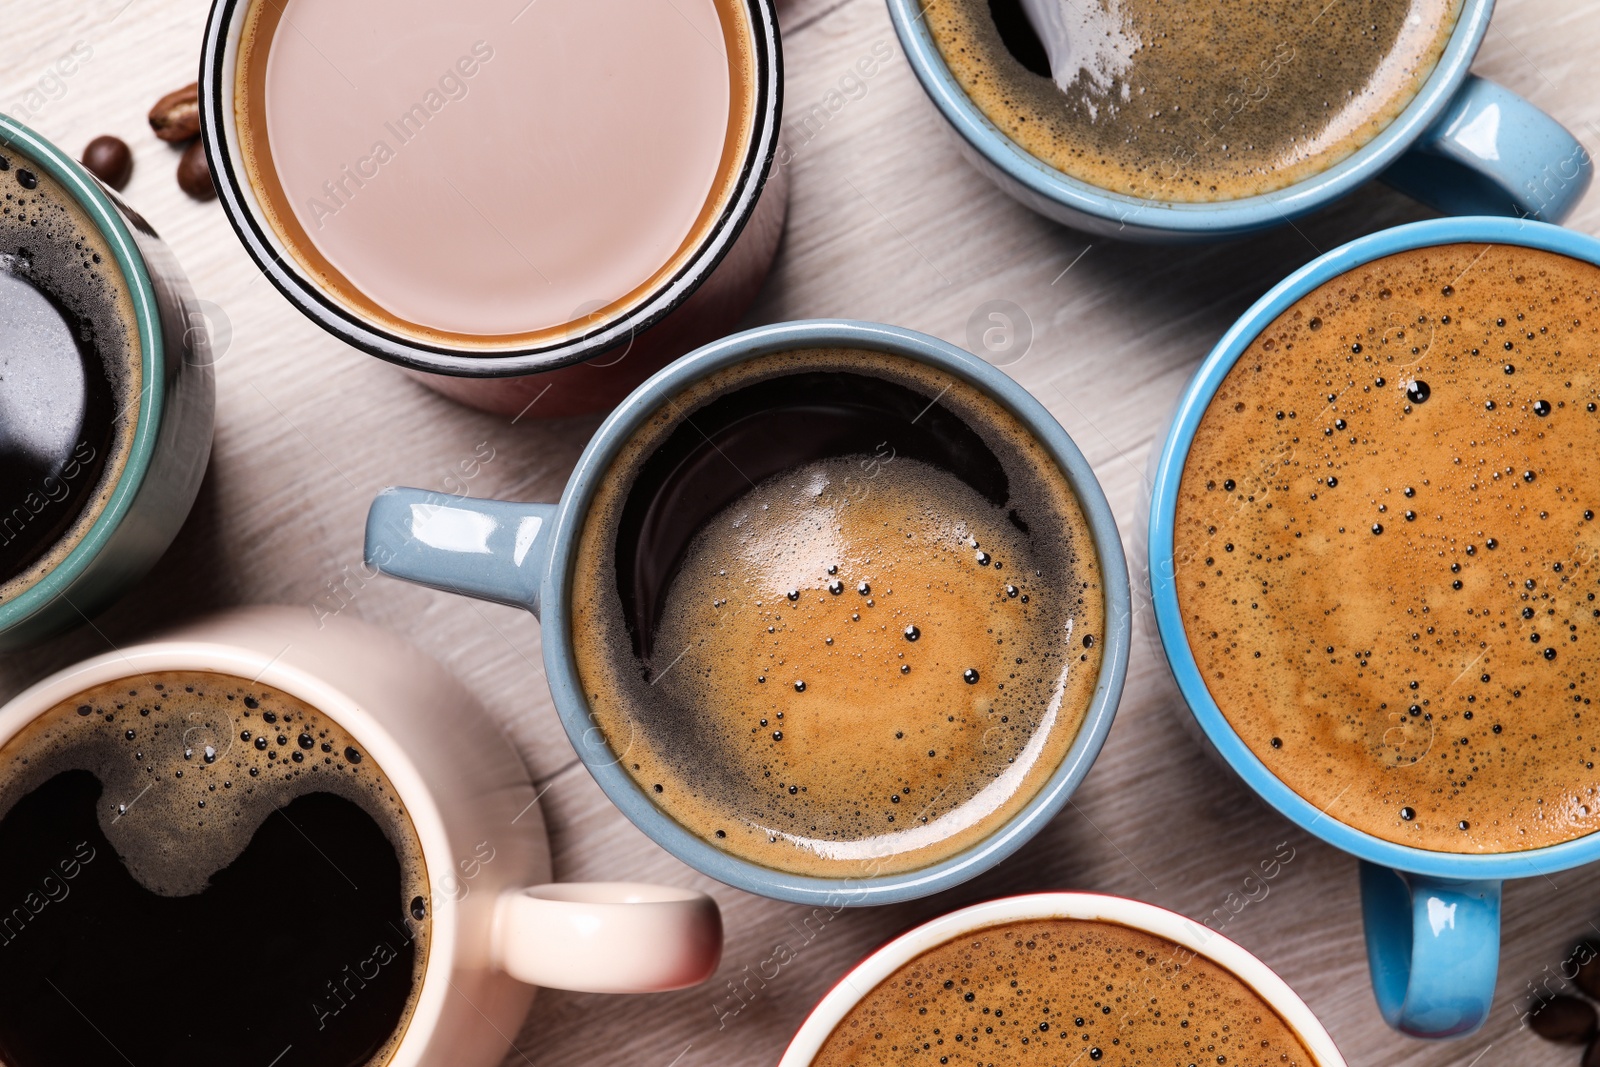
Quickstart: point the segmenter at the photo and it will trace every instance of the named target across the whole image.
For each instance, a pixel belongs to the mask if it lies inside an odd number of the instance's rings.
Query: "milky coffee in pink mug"
[[[427,385],[474,406],[511,415],[552,416],[607,409],[667,361],[732,330],[757,293],[777,249],[787,201],[783,169],[773,165],[780,120],[781,58],[773,0],[450,0],[388,0],[215,0],[205,38],[200,82],[204,140],[224,211],[256,264],[300,311],[343,341],[417,373]]]

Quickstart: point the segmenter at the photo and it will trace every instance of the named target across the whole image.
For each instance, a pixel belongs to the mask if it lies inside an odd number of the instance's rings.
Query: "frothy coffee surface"
[[[141,382],[140,347],[131,295],[107,242],[72,196],[37,163],[0,143],[0,604],[33,587],[78,545],[103,510],[125,466],[134,435]]]
[[[1247,983],[1210,960],[1156,935],[1112,923],[1070,919],[1042,919],[1007,923],[978,930],[934,948],[906,964],[868,992],[837,1026],[813,1061],[814,1067],[931,1062],[992,1067],[1032,1064],[1165,1065],[1226,1064],[1230,1067],[1315,1067],[1315,1060],[1280,1016]]]
[[[1425,849],[1466,853],[1515,851],[1556,844],[1600,829],[1594,698],[1600,694],[1600,526],[1600,374],[1594,356],[1600,325],[1600,268],[1559,255],[1502,245],[1449,245],[1403,253],[1367,264],[1315,290],[1263,331],[1227,376],[1201,422],[1183,472],[1176,517],[1177,590],[1185,631],[1208,688],[1234,729],[1275,775],[1329,816],[1384,839]]]
[[[574,643],[579,672],[597,722],[627,772],[671,817],[721,849],[770,868],[819,875],[890,873],[925,866],[975,843],[1017,812],[1054,772],[1078,732],[1098,678],[1105,614],[1098,563],[1082,512],[1057,466],[1013,417],[970,387],[898,357],[850,350],[773,356],[722,374],[676,400],[627,446],[595,499],[574,577]],[[998,458],[1006,489],[998,502],[950,472],[911,456],[892,428],[872,454],[819,455],[759,481],[698,528],[674,571],[648,652],[641,657],[618,598],[616,521],[640,463],[684,420],[704,426],[695,409],[758,381],[783,392],[785,373],[869,375],[914,389],[916,407],[940,405],[936,418],[959,418]],[[712,462],[745,463],[729,443]]]
[[[90,1061],[102,1053],[106,1034],[138,1062],[252,1061],[294,1044],[298,1062],[325,1067],[383,1065],[402,1036],[427,963],[431,907],[421,849],[408,815],[385,775],[354,739],[324,713],[277,689],[229,676],[197,672],[165,672],[110,682],[78,694],[38,717],[0,749],[0,833],[10,865],[0,878],[0,985],[12,1008],[0,1022],[0,1060],[20,1066]],[[78,939],[106,961],[87,965],[83,955],[59,951],[64,938]],[[87,1028],[43,979],[55,982],[101,1029]],[[141,982],[112,982],[125,966],[136,970]]]
[[[1059,6],[1064,46],[1053,65],[1016,0],[923,0],[927,26],[949,69],[968,96],[1003,133],[1043,163],[1100,188],[1152,200],[1193,202],[1236,199],[1280,189],[1327,169],[1373,139],[1408,105],[1434,67],[1455,26],[1461,0],[1342,0],[1333,4],[1288,0],[1038,0],[1040,7]]]

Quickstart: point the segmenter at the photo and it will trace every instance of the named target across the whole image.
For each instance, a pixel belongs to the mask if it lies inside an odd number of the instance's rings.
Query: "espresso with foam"
[[[124,469],[136,427],[141,376],[139,337],[131,294],[107,242],[69,192],[38,165],[6,144],[0,144],[0,605],[33,587],[76,548],[103,510]]]
[[[1018,812],[1051,776],[1077,736],[1098,679],[1105,623],[1099,563],[1082,509],[1060,469],[1016,418],[968,384],[899,356],[852,350],[813,350],[763,357],[717,374],[670,401],[621,449],[590,507],[573,575],[573,648],[584,694],[616,758],[643,791],[683,826],[723,850],[769,868],[813,875],[883,875],[929,865],[981,841]]]
[[[234,87],[241,163],[265,222],[307,276],[349,312],[417,342],[487,352],[580,337],[644,302],[682,269],[722,218],[744,165],[757,109],[750,13],[742,0],[461,0],[442,6],[429,0],[404,0],[377,8],[363,0],[254,0],[243,19]]]
[[[1036,1064],[1226,1064],[1230,1067],[1315,1067],[1316,1062],[1286,1022],[1243,980],[1210,960],[1156,935],[1108,922],[1049,918],[1006,923],[966,933],[911,960],[866,993],[835,1028],[811,1063],[816,1067],[923,1062],[990,1067]]]
[[[1151,200],[1192,202],[1229,200],[1272,192],[1323,172],[1371,141],[1405,109],[1431,74],[1455,27],[1461,0],[1342,0],[1338,3],[1262,0],[923,0],[926,24],[945,62],[963,90],[1002,133],[1045,164],[1099,188]],[[1024,9],[1031,6],[1054,16],[1037,30]]]
[[[1595,770],[1600,688],[1600,525],[1600,374],[1593,357],[1600,334],[1600,268],[1555,254],[1503,245],[1474,244],[1412,250],[1359,267],[1312,292],[1263,331],[1228,374],[1202,420],[1185,463],[1176,514],[1176,585],[1184,629],[1206,684],[1233,728],[1274,774],[1329,817],[1389,841],[1445,852],[1495,853],[1549,846],[1600,830],[1600,773]]]
[[[395,789],[361,745],[324,713],[281,691],[239,678],[200,672],[162,672],[109,682],[79,694],[39,716],[0,749],[0,996],[0,1061],[12,1067],[55,1067],[123,1059],[140,1064],[290,1063],[322,1067],[376,1067],[389,1061],[414,1007],[428,955],[431,905],[419,841]]]

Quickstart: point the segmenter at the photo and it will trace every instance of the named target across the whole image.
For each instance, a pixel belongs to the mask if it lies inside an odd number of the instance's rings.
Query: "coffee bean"
[[[1600,1067],[1600,1039],[1596,1039],[1589,1044],[1580,1062],[1580,1067]]]
[[[200,200],[212,199],[216,194],[208,161],[201,141],[195,140],[183,153],[177,169],[177,180],[181,189],[193,198]]]
[[[81,162],[97,178],[114,189],[121,190],[126,184],[131,174],[133,159],[128,145],[119,138],[109,135],[102,135],[91,140],[83,151]]]
[[[1600,944],[1591,941],[1587,941],[1578,946],[1573,957],[1580,961],[1574,979],[1575,983],[1581,991],[1592,998],[1600,999]]]
[[[161,97],[149,113],[149,123],[158,138],[170,143],[181,143],[196,137],[200,131],[200,120],[197,82]]]
[[[1535,1033],[1548,1040],[1568,1044],[1585,1044],[1598,1032],[1595,1010],[1588,1002],[1574,996],[1558,995],[1539,1004],[1530,1015],[1530,1024]]]

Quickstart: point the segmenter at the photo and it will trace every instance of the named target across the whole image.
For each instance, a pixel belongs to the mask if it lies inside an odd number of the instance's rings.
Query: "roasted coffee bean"
[[[177,169],[177,178],[179,186],[190,196],[200,200],[208,200],[216,195],[209,164],[201,141],[195,140],[183,153]]]
[[[102,135],[91,140],[83,151],[81,162],[96,177],[114,189],[121,190],[126,184],[131,174],[133,159],[128,145],[119,138],[109,135]]]
[[[1600,1000],[1600,945],[1593,941],[1584,941],[1575,947],[1572,958],[1577,962],[1577,970],[1573,979],[1579,990],[1592,999]]]
[[[1529,1021],[1534,1032],[1547,1040],[1570,1044],[1583,1044],[1590,1041],[1597,1033],[1597,1020],[1594,1007],[1582,998],[1565,995],[1558,995],[1542,1002],[1531,1013]]]
[[[1600,1039],[1596,1039],[1589,1044],[1580,1062],[1580,1067],[1600,1067]]]
[[[170,143],[181,143],[196,137],[200,130],[200,119],[197,82],[161,97],[149,114],[149,122],[157,137]]]

